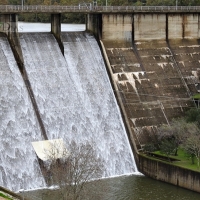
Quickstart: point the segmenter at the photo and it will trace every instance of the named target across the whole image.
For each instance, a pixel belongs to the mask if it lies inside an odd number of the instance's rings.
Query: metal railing
[[[200,12],[200,6],[93,6],[91,3],[90,5],[80,6],[58,6],[60,5],[55,6],[35,5],[0,5],[0,13],[17,12],[68,12],[189,12]]]

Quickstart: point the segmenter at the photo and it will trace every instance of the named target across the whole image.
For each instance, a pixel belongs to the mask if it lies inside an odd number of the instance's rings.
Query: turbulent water
[[[25,189],[31,188],[38,187],[44,184],[43,182],[43,178],[38,178],[39,172],[40,172],[37,161],[36,156],[31,144],[32,141],[39,140],[41,139],[41,135],[38,123],[35,116],[33,108],[24,83],[15,60],[8,42],[6,38],[2,37],[0,39],[0,120],[1,124],[0,129],[0,185],[16,191],[20,189],[27,188]]]
[[[83,33],[63,33],[62,37],[63,39],[65,51],[65,59],[63,56],[52,34],[48,33],[21,33],[20,38],[26,69],[47,134],[48,139],[52,139],[63,138],[67,146],[73,141],[83,145],[87,142],[96,143],[95,147],[100,157],[104,158],[106,170],[104,177],[133,173],[136,169],[134,161],[117,104],[112,91],[101,54],[98,45],[93,36]]]

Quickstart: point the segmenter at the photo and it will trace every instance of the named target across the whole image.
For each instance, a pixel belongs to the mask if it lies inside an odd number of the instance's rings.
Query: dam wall
[[[120,93],[125,111],[124,115],[127,117],[131,132],[134,136],[134,141],[139,149],[148,142],[153,142],[156,127],[164,123],[169,125],[172,118],[179,117],[188,109],[195,106],[191,99],[192,95],[198,92],[199,78],[200,60],[199,56],[200,52],[199,40],[199,14],[185,13],[136,13],[132,14],[114,14],[110,15],[106,14],[102,14],[102,43],[105,48],[111,70],[112,81],[118,87],[114,89]]]
[[[191,96],[198,92],[200,63],[199,18],[199,13],[150,13],[115,13],[87,14],[87,31],[94,33],[95,37],[101,40],[102,47],[107,65],[117,98],[122,111],[129,137],[135,152],[137,164],[141,172],[155,179],[155,174],[148,173],[151,168],[146,167],[137,154],[145,144],[153,142],[157,126],[164,124],[169,124],[172,119],[184,115],[185,111],[195,106]],[[72,139],[72,135],[65,136],[66,130],[74,134],[88,132],[87,128],[94,124],[90,131],[97,135],[101,132],[109,133],[109,137],[125,130],[124,129],[118,114],[115,114],[119,123],[115,123],[112,108],[116,102],[111,101],[113,94],[109,93],[106,101],[102,95],[106,93],[101,82],[97,82],[103,66],[98,66],[102,61],[94,56],[101,55],[98,49],[90,35],[66,34],[60,35],[60,27],[55,24],[59,23],[59,15],[54,15],[52,23],[52,32],[55,38],[50,34],[38,35],[22,33],[20,40],[20,46],[22,47],[24,63],[35,95],[48,137],[52,139],[57,138],[59,134]],[[120,168],[118,155],[114,153],[113,165],[116,169],[107,173],[108,176],[119,172],[130,170]],[[55,39],[61,40],[66,61],[62,56]],[[93,82],[98,83],[94,92],[93,86],[88,77],[94,77]],[[116,150],[124,152],[125,145],[121,144],[121,148]],[[103,104],[96,104],[97,98],[102,99]],[[163,180],[174,184],[170,179],[159,178]],[[112,123],[116,131],[113,134],[111,125]],[[103,83],[108,79],[101,75]],[[82,108],[73,102],[81,102]],[[84,117],[78,111],[85,111]],[[111,142],[106,141],[106,146],[110,146]],[[87,75],[88,66],[92,66]],[[120,136],[121,141],[125,141],[124,137]],[[131,165],[127,158],[128,168]],[[72,118],[66,113],[72,113]],[[98,90],[98,97],[94,96]],[[85,98],[90,101],[85,103]],[[64,124],[65,119],[69,124]],[[167,170],[162,174],[167,175]],[[84,84],[79,80],[85,80]],[[106,105],[112,105],[109,109]],[[84,110],[86,106],[90,109]],[[81,119],[83,123],[79,126]],[[41,76],[37,76],[39,71]],[[80,92],[75,93],[71,90]],[[111,123],[107,123],[111,119]],[[104,148],[100,146],[96,148]]]
[[[200,20],[200,15],[196,13],[196,14],[188,13],[182,14],[178,13],[170,14],[172,13],[165,14],[167,13],[155,13],[153,14],[135,14],[134,17],[134,40],[150,40],[157,39],[155,40],[161,39],[159,40],[176,39],[198,39],[200,36],[200,26],[199,28]]]
[[[110,15],[102,15],[102,40],[107,39],[105,40],[123,41],[131,42],[132,40],[132,15],[130,14],[125,15],[117,14],[114,14]]]
[[[62,40],[64,47],[64,58],[55,39],[51,33],[20,33],[20,43],[23,51],[25,66],[28,76],[38,107],[46,131],[47,139],[54,139],[62,138],[68,148],[74,142],[78,145],[92,144],[99,157],[103,159],[105,163],[105,171],[103,175],[105,177],[134,172],[136,168],[132,154],[129,148],[125,130],[118,109],[106,72],[103,60],[98,46],[93,36],[82,32],[78,33],[62,33]]]
[[[109,69],[111,80],[114,86],[115,91],[120,99],[120,104],[129,133],[129,137],[137,153],[141,150],[146,143],[154,143],[157,127],[163,124],[169,124],[173,118],[184,116],[185,111],[195,106],[191,96],[199,92],[199,83],[200,57],[199,14],[186,13],[182,14],[174,13],[135,13],[131,15],[129,14],[114,15],[116,20],[107,20],[113,18],[106,14],[102,16],[102,46],[105,50],[103,55],[107,57],[107,65]],[[137,165],[140,171],[149,177],[176,185],[199,192],[199,182],[198,173],[183,169],[142,156],[138,153],[136,156]]]

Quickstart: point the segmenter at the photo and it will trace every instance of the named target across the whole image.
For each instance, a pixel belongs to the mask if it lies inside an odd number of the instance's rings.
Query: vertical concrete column
[[[86,30],[92,32],[98,40],[99,39],[100,39],[102,35],[102,15],[100,14],[89,14],[87,15],[86,24]]]
[[[22,69],[23,71],[23,63],[24,63],[21,49],[18,32],[18,15],[16,14],[4,14],[0,15],[0,32],[6,35],[7,37],[13,52],[16,60],[21,71]]]
[[[51,33],[53,34],[57,41],[61,50],[61,51],[64,56],[64,48],[63,44],[61,40],[61,14],[51,14]]]
[[[56,38],[56,39],[60,39],[61,37],[61,14],[51,14],[51,31],[54,35]]]
[[[1,14],[0,17],[0,32],[4,33],[9,37],[11,37],[12,33],[17,33],[18,31],[18,16],[15,14]]]

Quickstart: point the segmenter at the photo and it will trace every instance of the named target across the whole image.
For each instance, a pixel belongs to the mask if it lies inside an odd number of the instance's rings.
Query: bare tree
[[[94,144],[83,144],[79,145],[73,142],[66,148],[61,148],[62,145],[54,143],[51,148],[45,150],[46,161],[45,162],[46,176],[48,176],[47,182],[49,186],[52,185],[57,186],[60,191],[61,195],[63,199],[71,200],[84,199],[83,196],[88,195],[88,190],[93,186],[95,182],[93,184],[89,184],[89,181],[97,180],[102,177],[104,169],[103,164],[103,160],[98,156],[93,147]]]
[[[200,131],[198,126],[197,123],[188,123],[189,126],[190,124],[190,131],[187,132],[187,135],[181,145],[184,150],[190,155],[192,159],[192,163],[194,163],[194,157],[196,157],[197,161],[197,165],[199,169],[200,161]]]

